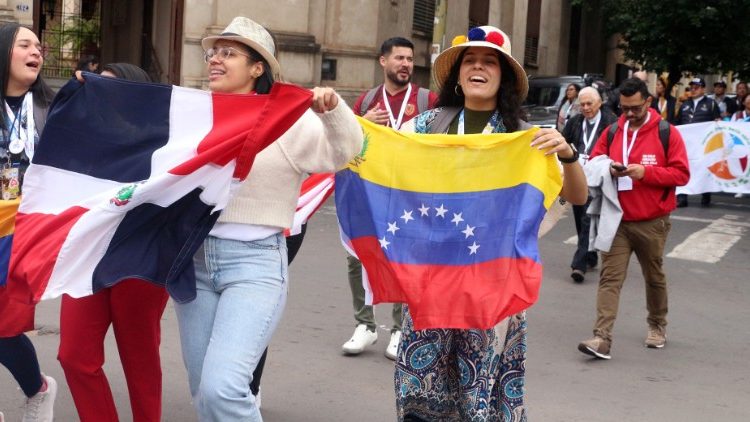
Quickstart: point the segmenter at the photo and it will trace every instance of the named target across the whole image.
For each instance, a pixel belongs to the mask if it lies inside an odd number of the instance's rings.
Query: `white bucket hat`
[[[280,66],[275,57],[275,47],[272,36],[264,27],[250,19],[245,17],[235,17],[222,33],[218,35],[203,38],[201,43],[204,50],[211,48],[217,40],[224,39],[238,42],[248,46],[260,54],[268,63],[272,71],[274,80],[279,80],[280,76]]]
[[[511,55],[511,43],[509,37],[504,32],[497,28],[492,26],[479,26],[471,29],[466,36],[462,35],[456,36],[452,41],[451,47],[441,52],[436,59],[433,66],[433,78],[438,89],[442,89],[450,73],[452,67],[458,58],[462,51],[469,47],[486,47],[498,50],[504,57],[513,69],[516,76],[516,84],[517,92],[523,102],[528,93],[528,78],[523,68]]]

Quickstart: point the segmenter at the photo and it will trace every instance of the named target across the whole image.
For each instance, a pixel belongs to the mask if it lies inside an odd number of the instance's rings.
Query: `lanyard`
[[[491,134],[494,130],[498,123],[499,118],[499,114],[496,109],[487,124],[483,129],[482,134]],[[464,109],[462,109],[459,115],[458,125],[457,132],[458,135],[464,135],[465,130],[465,126],[464,119],[465,121],[464,113]]]
[[[583,152],[587,154],[592,143],[601,119],[601,112],[598,112],[596,117],[595,122],[590,134],[586,134],[587,123],[587,119],[584,118],[582,124],[582,132],[584,136],[584,148]]]
[[[628,157],[632,150],[636,140],[637,134],[640,128],[636,129],[633,133],[632,141],[628,142],[628,138],[627,134],[629,125],[629,121],[626,120],[623,130],[623,153],[622,164],[626,166],[628,165]],[[646,119],[641,127],[641,128],[647,124],[650,119],[650,113],[648,113]]]
[[[14,154],[19,154],[26,150],[26,154],[29,159],[33,159],[34,149],[35,124],[33,116],[33,95],[29,91],[25,96],[18,114],[13,113],[9,105],[5,102],[6,115],[8,116],[8,120],[12,122],[8,135],[9,141],[8,150]],[[25,118],[26,127],[23,131],[21,127]]]
[[[399,111],[398,120],[394,119],[394,116],[391,109],[385,88],[385,84],[383,85],[382,90],[382,95],[389,118],[392,129],[398,130],[401,126],[404,114],[408,104],[412,87],[411,83],[407,84],[407,89]]]

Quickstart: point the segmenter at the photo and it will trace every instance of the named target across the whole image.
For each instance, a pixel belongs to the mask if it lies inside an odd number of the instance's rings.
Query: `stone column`
[[[12,7],[8,3],[10,2],[7,0],[0,0],[0,23],[18,23],[18,19],[16,18]]]

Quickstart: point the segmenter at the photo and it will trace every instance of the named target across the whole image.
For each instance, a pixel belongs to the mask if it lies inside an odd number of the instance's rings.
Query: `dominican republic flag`
[[[334,190],[334,173],[314,173],[304,180],[301,187],[292,227],[284,233],[289,236],[300,234],[302,227],[330,196]]]
[[[365,139],[362,152],[343,170],[337,173],[335,199],[344,246],[362,261],[367,276],[363,277],[368,303],[395,302],[407,303],[416,329],[439,328],[491,328],[506,317],[526,309],[537,300],[542,277],[542,268],[537,242],[540,223],[562,187],[559,167],[554,156],[547,156],[529,145],[536,129],[508,134],[455,136],[446,135],[406,134],[360,119]]]
[[[17,215],[7,290],[14,300],[32,303],[66,293],[74,297],[86,296],[128,278],[140,278],[165,286],[176,301],[188,301],[196,297],[192,257],[231,198],[233,189],[247,176],[256,154],[283,134],[310,107],[312,95],[309,90],[286,84],[275,84],[269,95],[229,95],[155,84],[144,84],[86,74],[86,82],[81,84],[74,80],[64,86],[53,102],[42,138],[23,182],[23,197]]]

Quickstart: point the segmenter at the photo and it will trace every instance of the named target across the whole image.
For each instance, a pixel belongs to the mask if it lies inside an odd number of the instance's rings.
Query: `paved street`
[[[581,286],[569,279],[569,262],[575,247],[567,243],[575,230],[570,212],[540,243],[546,272],[539,302],[529,312],[529,358],[527,364],[527,404],[531,421],[748,421],[747,399],[750,395],[750,280],[750,198],[736,199],[728,195],[715,195],[712,208],[698,208],[699,197],[692,197],[692,207],[674,212],[665,261],[671,295],[667,346],[662,350],[646,349],[643,344],[646,332],[643,278],[634,258],[622,295],[610,362],[593,360],[577,351],[577,342],[590,336],[594,318],[597,275],[590,272]],[[388,342],[388,327],[382,326],[378,343],[358,357],[341,356],[340,345],[349,338],[354,327],[343,251],[339,244],[335,218],[331,205],[322,208],[309,226],[307,238],[291,270],[291,291],[284,319],[273,340],[263,381],[262,414],[267,422],[307,421],[312,422],[350,421],[367,422],[394,421],[393,364],[382,355]],[[170,303],[163,319],[164,421],[194,421],[179,344],[174,310]],[[61,384],[55,411],[58,421],[76,421],[77,417],[56,356],[59,301],[43,302],[36,315],[41,331],[31,338],[37,347],[44,370]],[[131,420],[125,383],[111,334],[107,344],[107,370],[122,420]],[[7,372],[0,369],[0,407],[8,422],[21,420],[19,406],[24,398]],[[390,304],[378,307],[379,322],[389,324]]]

